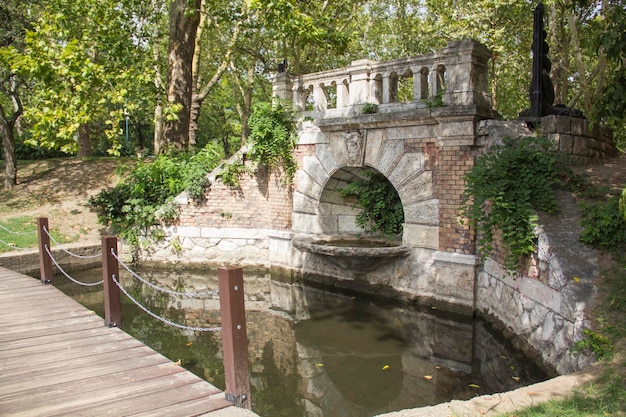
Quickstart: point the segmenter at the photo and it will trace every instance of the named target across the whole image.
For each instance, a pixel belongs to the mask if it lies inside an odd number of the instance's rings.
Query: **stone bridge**
[[[296,236],[343,235],[363,232],[354,224],[357,213],[352,202],[344,201],[339,191],[351,181],[363,177],[365,172],[380,172],[389,180],[399,195],[404,211],[402,243],[413,248],[410,258],[395,263],[396,267],[368,273],[368,281],[376,274],[384,277],[406,275],[406,286],[383,279],[376,284],[423,296],[437,294],[437,299],[460,305],[473,306],[473,281],[478,260],[474,253],[474,245],[470,230],[459,222],[457,215],[464,183],[463,177],[473,166],[479,120],[493,117],[488,93],[487,68],[491,53],[479,43],[467,40],[453,43],[433,54],[384,62],[359,60],[344,68],[294,77],[284,72],[277,74],[273,82],[274,96],[291,101],[301,118],[298,130],[298,153],[300,165],[293,197],[292,230]],[[329,274],[345,277],[350,271],[333,271],[305,254],[301,264],[305,272]]]

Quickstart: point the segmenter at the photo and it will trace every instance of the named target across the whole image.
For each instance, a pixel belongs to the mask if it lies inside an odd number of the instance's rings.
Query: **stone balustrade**
[[[480,108],[491,109],[491,100],[488,92],[487,67],[491,54],[483,45],[471,40],[464,40],[451,43],[441,50],[430,54],[381,62],[366,59],[354,61],[347,67],[321,72],[297,76],[292,76],[284,71],[276,74],[273,80],[273,96],[293,102],[295,111],[304,112],[325,113],[329,117],[368,112],[363,106],[367,103],[377,107],[370,107],[369,112],[386,112],[397,110],[399,108],[426,108],[440,105],[453,106],[476,106]]]

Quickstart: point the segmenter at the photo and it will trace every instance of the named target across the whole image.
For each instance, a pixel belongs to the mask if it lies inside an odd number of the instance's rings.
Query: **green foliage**
[[[573,351],[576,352],[588,349],[590,349],[598,360],[607,359],[611,359],[614,353],[613,344],[609,338],[595,331],[585,329],[583,332],[584,335],[582,340],[578,341],[575,345]]]
[[[164,221],[175,219],[177,215],[177,209],[172,199],[186,189],[192,199],[200,202],[209,186],[206,176],[209,171],[214,168],[218,160],[218,156],[214,149],[205,148],[196,154],[161,155],[151,162],[142,162],[128,175],[126,179],[115,187],[101,192],[89,199],[89,204],[98,210],[99,223],[111,227],[112,232],[118,234],[132,245],[138,245],[140,235],[150,232],[153,239],[161,237],[151,232],[150,228]]]
[[[362,179],[351,182],[348,186],[341,190],[342,197],[352,197],[357,199],[362,211],[357,215],[356,224],[370,233],[379,233],[387,235],[399,235],[402,231],[402,226],[404,222],[404,214],[402,204],[396,190],[383,174],[379,173],[367,173],[367,178]]]
[[[430,98],[425,100],[425,104],[430,108],[437,108],[442,107],[444,106],[443,97],[443,90],[439,90],[436,95]]]
[[[293,155],[293,150],[296,143],[295,124],[291,113],[283,105],[273,105],[267,102],[263,102],[255,105],[249,120],[250,135],[249,139],[252,145],[250,156],[252,160],[263,164],[271,170],[281,167],[284,171],[284,181],[289,184],[293,182],[293,177],[298,167]]]
[[[623,253],[626,249],[626,218],[620,210],[620,198],[616,194],[603,201],[583,202],[580,205],[582,216],[580,222],[583,227],[581,235],[581,241],[594,247],[600,249],[604,249],[616,254]]]
[[[377,112],[378,110],[378,105],[374,103],[366,102],[368,103],[364,103],[361,108],[361,113],[364,114],[372,114]]]
[[[552,214],[558,212],[558,205],[554,192],[554,188],[562,185],[563,174],[569,174],[570,170],[559,161],[558,153],[552,149],[551,141],[543,138],[523,137],[515,139],[506,139],[502,145],[492,148],[488,153],[477,158],[475,165],[465,178],[467,186],[463,196],[463,205],[460,209],[460,214],[468,218],[470,224],[476,228],[479,248],[484,259],[493,252],[496,235],[501,230],[502,240],[508,252],[504,266],[511,271],[517,270],[521,259],[535,251],[535,229],[537,220],[536,209]]]
[[[240,162],[237,162],[232,164],[227,165],[220,175],[223,183],[232,188],[239,188],[241,175],[250,171],[246,168],[244,164]]]

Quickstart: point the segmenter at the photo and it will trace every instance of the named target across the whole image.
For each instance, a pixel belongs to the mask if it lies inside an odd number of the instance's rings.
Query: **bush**
[[[206,177],[208,172],[214,168],[219,160],[217,151],[208,147],[195,154],[182,153],[174,155],[162,155],[150,162],[142,162],[131,171],[125,180],[112,189],[104,190],[89,199],[89,204],[98,210],[99,223],[111,227],[111,232],[117,234],[133,245],[138,245],[140,235],[148,232],[151,227],[165,221],[176,219],[177,213],[173,200],[175,196],[186,190],[194,201],[201,201],[207,189],[210,185]]]

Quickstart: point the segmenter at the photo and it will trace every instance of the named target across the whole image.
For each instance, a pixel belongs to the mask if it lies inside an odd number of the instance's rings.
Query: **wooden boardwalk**
[[[256,414],[235,407],[224,399],[224,393],[141,343],[119,329],[105,327],[103,319],[49,285],[42,285],[39,280],[0,267],[0,416],[46,416],[61,415],[84,416],[187,416],[194,415],[247,416]]]

